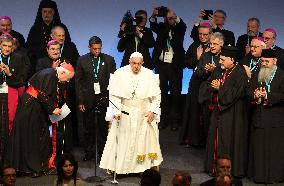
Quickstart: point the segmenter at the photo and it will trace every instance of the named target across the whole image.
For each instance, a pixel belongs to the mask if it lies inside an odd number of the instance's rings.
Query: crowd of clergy
[[[168,127],[180,137],[178,143],[188,148],[205,148],[204,171],[213,176],[218,175],[217,166],[218,157],[225,156],[230,157],[232,165],[230,174],[237,179],[247,177],[258,183],[276,183],[284,181],[284,100],[284,50],[277,45],[277,31],[273,28],[260,29],[260,19],[253,17],[248,19],[246,33],[235,39],[234,31],[226,30],[225,25],[227,15],[224,10],[216,10],[212,14],[205,10],[201,11],[191,31],[192,42],[186,52],[183,43],[187,27],[182,18],[170,8],[166,8],[166,12],[163,16],[162,7],[155,8],[149,17],[144,9],[135,13],[134,30],[130,31],[126,21],[121,23],[119,33],[118,51],[124,53],[120,68],[116,70],[116,63],[113,57],[102,52],[103,40],[97,36],[90,37],[88,54],[80,56],[75,44],[71,39],[67,26],[63,24],[60,18],[56,3],[51,0],[41,0],[35,20],[26,39],[12,27],[12,20],[8,15],[0,17],[0,151],[0,167],[11,166],[18,171],[36,177],[55,169],[55,164],[63,153],[72,153],[72,147],[79,144],[78,123],[82,122],[84,137],[81,143],[84,147],[84,162],[97,158],[101,168],[121,174],[140,173],[152,167],[158,169],[163,159],[159,143],[159,131]],[[185,103],[183,108],[181,96],[183,72],[184,68],[192,69],[192,74]],[[70,114],[57,121],[51,121],[49,115],[60,116],[66,107],[71,110]],[[145,27],[149,20],[150,28]],[[148,51],[153,47],[153,52]]]

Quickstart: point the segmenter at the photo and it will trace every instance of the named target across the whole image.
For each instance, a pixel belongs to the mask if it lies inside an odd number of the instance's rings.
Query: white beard
[[[258,75],[258,80],[259,84],[261,82],[265,83],[263,82],[269,82],[271,78],[272,74],[275,70],[277,67],[276,65],[272,66],[274,67],[268,68],[261,67]]]
[[[225,70],[225,66],[223,65],[221,65],[221,69],[224,70]]]

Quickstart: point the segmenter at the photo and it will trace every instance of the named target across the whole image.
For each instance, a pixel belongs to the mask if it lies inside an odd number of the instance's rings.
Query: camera
[[[213,15],[213,10],[204,10],[205,14],[203,17],[203,20],[209,20],[209,15]]]
[[[166,17],[168,12],[168,8],[163,6],[155,8],[158,10],[158,14],[157,17]]]
[[[126,25],[124,30],[124,34],[129,35],[134,35],[136,32],[136,25],[140,24],[143,20],[143,16],[141,15],[135,15],[137,16],[133,17],[130,10],[128,10],[125,14],[122,20],[121,25],[125,23]],[[135,25],[134,26],[134,21],[137,24]]]

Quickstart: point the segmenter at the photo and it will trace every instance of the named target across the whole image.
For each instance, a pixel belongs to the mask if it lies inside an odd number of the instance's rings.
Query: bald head
[[[59,44],[63,45],[65,41],[65,31],[63,27],[59,26],[55,26],[51,31],[51,35],[52,39],[57,41]]]
[[[10,17],[6,16],[2,16],[1,18],[0,16],[0,32],[3,33],[10,33],[12,29],[12,22]]]
[[[253,56],[259,58],[261,55],[263,49],[265,49],[266,45],[263,41],[256,39],[252,39],[250,46],[250,51],[252,55]]]

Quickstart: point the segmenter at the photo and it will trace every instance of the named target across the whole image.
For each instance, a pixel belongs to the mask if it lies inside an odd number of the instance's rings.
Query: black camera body
[[[130,11],[129,9],[125,14],[122,20],[121,25],[124,23],[126,24],[124,31],[125,34],[128,35],[134,35],[136,32],[136,25],[140,24],[143,20],[143,16],[139,15],[137,15],[136,14],[135,19],[132,15]],[[136,23],[134,26],[134,22]]]
[[[159,7],[155,8],[158,10],[158,13],[157,17],[166,17],[168,12],[168,8],[164,6]]]
[[[213,10],[203,10],[205,11],[205,15],[202,17],[204,21],[205,20],[209,20],[209,15],[213,15]]]

